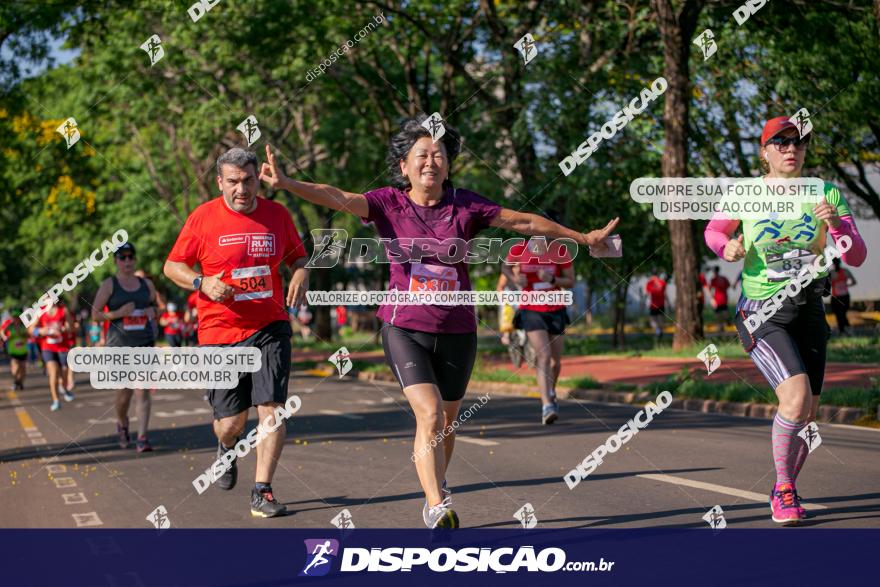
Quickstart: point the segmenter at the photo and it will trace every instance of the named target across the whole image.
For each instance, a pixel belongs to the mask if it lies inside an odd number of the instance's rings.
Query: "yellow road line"
[[[21,427],[26,431],[37,429],[34,422],[24,407],[15,407],[15,413],[19,420]],[[7,391],[6,394],[9,400],[13,405],[20,406],[20,402],[18,399],[17,394],[13,391]]]

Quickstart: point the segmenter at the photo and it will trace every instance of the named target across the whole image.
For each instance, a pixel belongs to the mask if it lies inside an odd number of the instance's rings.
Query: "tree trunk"
[[[614,304],[614,321],[612,339],[612,347],[621,349],[625,348],[626,303],[629,281],[623,281],[625,282],[615,287]]]
[[[313,331],[319,341],[332,341],[333,337],[330,315],[331,306],[319,305],[311,308],[314,318]],[[332,288],[332,271],[329,269],[319,269],[312,272],[311,280],[314,281],[313,289],[316,291],[330,291]],[[334,211],[327,209],[322,219],[322,227],[326,229],[331,228]]]
[[[681,4],[678,14],[674,11],[671,0],[652,0],[652,6],[657,14],[664,53],[664,73],[668,86],[665,96],[664,113],[665,146],[662,161],[662,175],[666,177],[687,177],[687,135],[689,104],[689,74],[688,65],[691,41],[703,0],[687,0]],[[676,291],[676,311],[673,349],[679,349],[700,338],[696,294],[694,285],[697,280],[696,259],[696,248],[690,220],[669,220],[669,226]]]
[[[874,6],[875,20],[876,18],[878,28],[878,32],[880,32],[880,0],[874,0]]]

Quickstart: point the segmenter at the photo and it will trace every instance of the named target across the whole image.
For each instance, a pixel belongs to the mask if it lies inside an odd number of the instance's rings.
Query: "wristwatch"
[[[193,287],[195,291],[200,291],[200,287],[203,279],[203,275],[198,275],[197,277],[193,279]]]

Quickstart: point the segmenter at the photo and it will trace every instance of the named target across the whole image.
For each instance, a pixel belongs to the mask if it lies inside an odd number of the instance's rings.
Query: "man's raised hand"
[[[267,162],[264,162],[261,167],[259,179],[273,189],[282,189],[283,183],[287,178],[283,171],[278,166],[275,156],[272,152],[270,145],[265,146]]]

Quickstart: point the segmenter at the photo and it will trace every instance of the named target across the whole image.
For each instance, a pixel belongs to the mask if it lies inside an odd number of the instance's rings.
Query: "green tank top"
[[[826,245],[826,225],[813,216],[813,204],[802,204],[800,218],[791,220],[742,220],[743,243],[746,253],[743,271],[743,291],[747,298],[757,300],[767,299],[786,286],[791,278],[823,252]],[[825,181],[824,188],[825,201],[837,208],[837,213],[840,217],[852,214],[843,195],[834,184]],[[755,180],[763,185],[761,177]],[[818,275],[824,277],[827,271]]]

